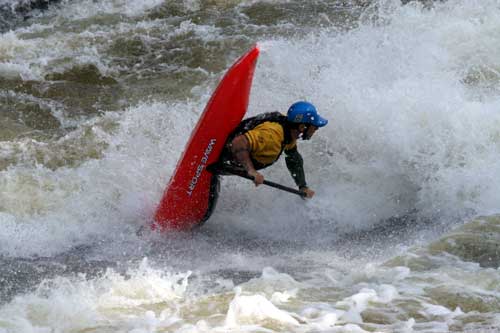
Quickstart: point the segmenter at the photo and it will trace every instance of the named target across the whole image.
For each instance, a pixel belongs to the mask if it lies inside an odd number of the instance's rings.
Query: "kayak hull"
[[[183,153],[167,186],[155,213],[153,228],[181,230],[189,230],[207,220],[211,214],[215,205],[218,177],[205,168],[210,165],[217,162],[227,139],[234,128],[240,123],[246,112],[256,63],[259,53],[259,47],[255,46],[234,63],[224,76],[207,104],[194,129]]]

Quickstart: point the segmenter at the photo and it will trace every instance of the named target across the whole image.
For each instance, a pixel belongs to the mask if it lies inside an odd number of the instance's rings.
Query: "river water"
[[[205,332],[499,332],[500,318],[500,92],[500,0],[402,1],[190,0],[75,0],[49,1],[5,0],[0,1],[0,333]],[[256,42],[261,48],[247,115],[270,111],[285,111],[292,102],[306,98],[331,122],[309,142],[299,142],[309,184],[317,196],[308,201],[234,177],[224,177],[218,207],[209,221],[195,233],[158,233],[148,230],[138,235],[137,230],[151,223],[151,217],[202,109],[227,68]],[[282,160],[264,172],[265,178],[292,186],[293,182]]]

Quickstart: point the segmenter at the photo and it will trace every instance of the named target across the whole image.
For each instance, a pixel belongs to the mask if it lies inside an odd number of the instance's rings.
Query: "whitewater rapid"
[[[127,0],[69,1],[53,2],[47,10],[32,11],[29,19],[8,21],[11,28],[0,34],[0,332],[439,332],[495,332],[500,324],[498,225],[500,126],[500,4],[498,0],[433,2],[353,1],[344,4],[321,1],[131,1]],[[309,186],[317,192],[315,198],[308,201],[234,177],[224,177],[216,211],[198,233],[164,235],[149,230],[150,219],[196,122],[223,72],[256,42],[261,49],[251,94],[248,116],[270,111],[285,111],[295,100],[309,99],[330,122],[309,142],[299,142]],[[294,186],[282,160],[263,173],[267,179]]]

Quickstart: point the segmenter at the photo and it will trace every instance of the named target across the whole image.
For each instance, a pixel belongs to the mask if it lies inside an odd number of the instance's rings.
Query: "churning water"
[[[0,333],[134,332],[499,332],[500,322],[500,163],[500,0],[411,1],[383,0],[366,1],[194,0],[70,0],[52,1],[0,0],[0,197]],[[228,67],[256,42],[261,49],[247,114],[286,110],[291,103],[306,98],[331,122],[309,142],[299,142],[310,187],[316,191],[315,198],[308,201],[234,177],[224,177],[218,206],[212,218],[195,234],[135,234],[143,226],[147,226],[190,133],[216,85]],[[294,184],[282,161],[263,172],[267,178],[288,185]]]

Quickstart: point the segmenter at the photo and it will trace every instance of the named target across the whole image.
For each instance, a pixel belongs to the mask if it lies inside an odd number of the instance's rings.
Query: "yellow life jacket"
[[[252,159],[260,164],[261,167],[268,166],[274,163],[280,156],[283,151],[293,149],[296,145],[296,140],[292,140],[288,143],[285,143],[285,134],[283,126],[279,123],[270,121],[267,121],[258,125],[254,128],[244,133],[245,136],[249,142],[250,146],[250,154]]]
[[[245,135],[250,144],[250,157],[254,166],[257,170],[265,168],[271,165],[278,160],[284,150],[286,155],[285,159],[286,165],[295,182],[299,188],[306,187],[306,183],[302,156],[298,153],[296,139],[291,138],[291,130],[288,125],[286,116],[278,112],[261,113],[254,117],[248,118],[242,121],[229,136],[218,162],[208,167],[217,174],[226,174],[227,170],[238,170],[242,171],[243,167],[235,160],[231,152],[231,143],[234,138],[239,135]]]

